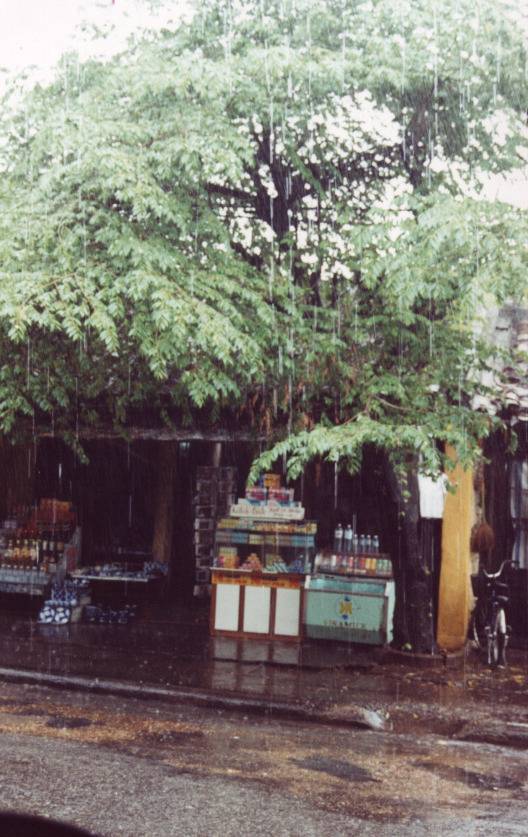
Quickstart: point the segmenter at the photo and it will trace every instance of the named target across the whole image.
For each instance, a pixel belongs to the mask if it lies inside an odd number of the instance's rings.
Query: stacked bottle
[[[54,572],[63,555],[65,546],[71,535],[69,527],[60,525],[46,528],[40,525],[36,528],[18,529],[4,536],[0,549],[0,566],[7,568],[24,570],[41,568],[47,572]]]
[[[374,554],[379,554],[380,548],[379,535],[357,535],[350,524],[346,524],[345,530],[339,522],[334,532],[334,555],[341,555]]]

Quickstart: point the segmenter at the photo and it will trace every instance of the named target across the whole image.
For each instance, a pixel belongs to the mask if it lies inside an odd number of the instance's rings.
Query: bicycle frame
[[[480,577],[481,582],[477,597],[476,605],[472,618],[472,632],[478,647],[487,651],[487,663],[491,666],[505,666],[506,662],[505,653],[509,635],[506,621],[505,606],[509,602],[508,585],[500,580],[505,567],[510,564],[515,565],[515,561],[507,560],[502,562],[498,571],[494,573],[489,573],[482,568]]]

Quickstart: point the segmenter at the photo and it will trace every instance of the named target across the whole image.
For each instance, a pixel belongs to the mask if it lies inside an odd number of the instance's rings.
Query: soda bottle
[[[337,554],[341,553],[343,546],[343,529],[340,523],[339,523],[334,532],[334,552]]]
[[[344,534],[344,552],[349,555],[352,551],[353,532],[350,523],[346,527]]]

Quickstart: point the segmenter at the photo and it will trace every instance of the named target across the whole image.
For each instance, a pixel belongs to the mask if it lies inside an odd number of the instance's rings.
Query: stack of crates
[[[193,499],[194,507],[194,531],[195,575],[194,596],[204,596],[210,594],[210,569],[213,564],[216,523],[217,519],[228,515],[231,507],[236,502],[237,488],[237,470],[233,467],[224,467],[202,466],[197,469],[195,494]]]

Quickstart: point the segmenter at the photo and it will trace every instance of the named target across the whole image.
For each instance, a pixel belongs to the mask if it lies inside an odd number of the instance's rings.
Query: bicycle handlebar
[[[514,566],[519,566],[519,562],[511,559],[507,559],[501,563],[500,567],[498,571],[494,573],[489,573],[482,567],[482,571],[485,577],[489,580],[494,580],[498,579],[501,575],[506,565],[510,564]]]

